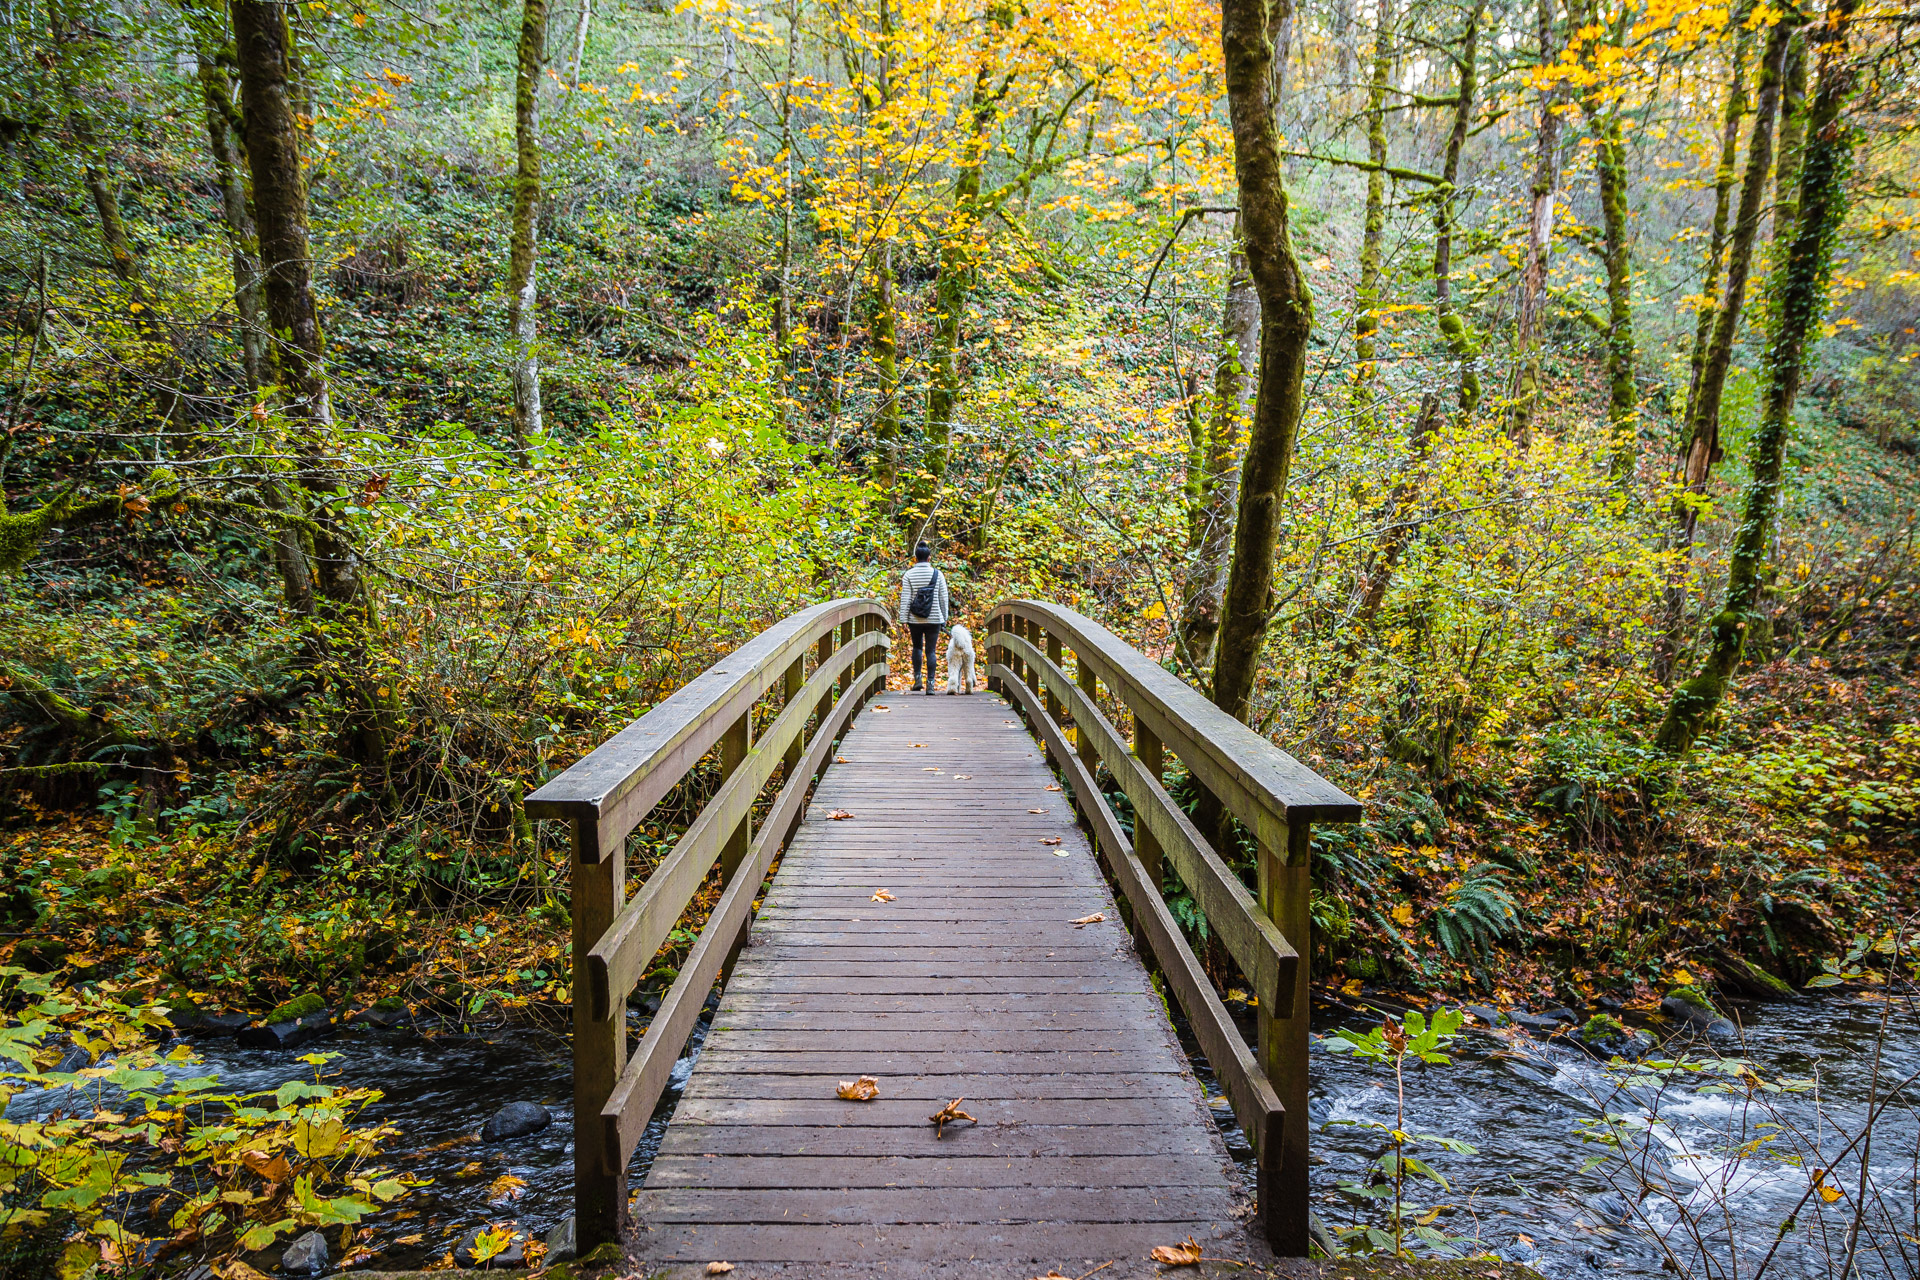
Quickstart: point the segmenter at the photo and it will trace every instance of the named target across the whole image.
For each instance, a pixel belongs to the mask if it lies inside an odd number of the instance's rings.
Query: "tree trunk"
[[[790,368],[795,354],[792,331],[792,270],[795,172],[795,149],[792,128],[792,97],[798,47],[798,6],[796,0],[787,6],[786,70],[781,92],[780,129],[785,165],[778,256],[774,324],[776,346],[783,364]]]
[[[1477,47],[1480,23],[1485,12],[1485,0],[1476,0],[1468,15],[1457,60],[1458,85],[1453,104],[1453,119],[1444,155],[1442,181],[1435,190],[1435,236],[1433,262],[1438,328],[1452,358],[1458,365],[1460,415],[1463,420],[1472,414],[1482,394],[1477,366],[1479,347],[1465,322],[1454,310],[1451,293],[1450,266],[1457,208],[1455,198],[1461,155],[1469,130],[1477,87]]]
[[[1554,109],[1559,97],[1557,90],[1542,91],[1536,132],[1535,170],[1531,187],[1526,251],[1523,264],[1518,304],[1514,382],[1507,432],[1523,454],[1530,446],[1532,429],[1541,390],[1542,316],[1554,225],[1558,171],[1559,118]],[[1552,0],[1539,0],[1537,11],[1539,62],[1544,66],[1554,58]]]
[[[269,381],[263,342],[263,307],[255,228],[242,173],[243,162],[235,142],[238,118],[233,84],[226,68],[205,47],[196,51],[211,155],[221,196],[223,219],[230,239],[237,334],[248,389],[256,392]]]
[[[580,83],[581,71],[590,25],[592,12],[592,0],[581,0],[581,8],[576,27],[573,51],[570,62],[568,84],[577,89]]]
[[[1250,720],[1251,700],[1268,621],[1282,506],[1301,415],[1307,347],[1313,320],[1312,295],[1290,239],[1288,194],[1283,180],[1274,110],[1275,30],[1285,30],[1292,20],[1292,0],[1222,0],[1222,41],[1238,182],[1241,237],[1261,315],[1259,378],[1237,499],[1237,511],[1213,675],[1212,701],[1242,722]]]
[[[871,214],[875,221],[874,273],[870,302],[869,338],[874,354],[877,382],[877,402],[874,425],[875,455],[868,472],[881,493],[891,502],[898,481],[901,422],[897,335],[898,329],[894,285],[892,241],[881,224],[890,214],[883,194],[891,175],[883,175],[883,181],[876,183]],[[893,97],[894,33],[891,0],[878,0],[879,101],[873,106],[876,113],[886,109]]]
[[[1725,296],[1714,311],[1714,322],[1707,348],[1700,359],[1698,385],[1686,429],[1683,474],[1688,495],[1704,492],[1711,468],[1720,455],[1719,432],[1720,408],[1748,283],[1754,242],[1762,215],[1762,205],[1772,164],[1774,125],[1781,98],[1783,66],[1792,34],[1784,21],[1774,28],[1764,52],[1740,200],[1728,251]],[[1697,516],[1697,505],[1683,500],[1677,512],[1682,552],[1691,544]]]
[[[1799,206],[1799,174],[1806,135],[1806,110],[1807,74],[1805,37],[1796,33],[1791,40],[1783,66],[1773,239],[1781,256],[1793,241]]]
[[[1393,69],[1393,0],[1378,0],[1366,119],[1370,164],[1355,304],[1356,315],[1354,324],[1355,370],[1352,402],[1362,440],[1370,440],[1377,420],[1377,339],[1382,292],[1387,142],[1385,105]]]
[[[513,402],[512,429],[515,451],[523,460],[529,441],[542,431],[536,313],[537,224],[541,194],[541,154],[538,105],[541,72],[545,59],[547,0],[524,0],[521,29],[518,43],[515,104],[517,172],[513,187],[512,223],[508,277],[508,328],[512,351]]]
[[[1603,221],[1604,243],[1603,259],[1608,303],[1607,358],[1606,364],[1609,389],[1610,474],[1622,484],[1632,477],[1637,454],[1637,387],[1634,370],[1636,354],[1631,303],[1632,270],[1628,225],[1629,215],[1626,147],[1617,105],[1595,118],[1596,168]]]
[[[1691,445],[1691,425],[1695,418],[1700,383],[1715,320],[1737,159],[1739,124],[1748,107],[1745,95],[1745,67],[1751,36],[1750,30],[1742,26],[1736,39],[1729,92],[1723,118],[1721,154],[1715,180],[1715,209],[1703,273],[1695,335],[1690,364],[1690,382],[1683,423],[1682,455]]]
[[[1846,211],[1845,182],[1852,164],[1855,135],[1845,119],[1845,107],[1854,90],[1858,72],[1846,46],[1855,0],[1833,0],[1822,28],[1818,88],[1808,113],[1793,238],[1769,282],[1771,328],[1764,368],[1766,380],[1759,426],[1751,447],[1751,476],[1730,562],[1724,605],[1709,625],[1710,647],[1698,674],[1677,689],[1656,739],[1659,746],[1673,753],[1686,753],[1723,699],[1727,685],[1742,658],[1749,627],[1757,620],[1765,558],[1781,485],[1785,451],[1808,344],[1815,335],[1827,302],[1833,246]]]
[[[1241,443],[1247,436],[1256,407],[1256,369],[1260,351],[1261,306],[1243,252],[1230,253],[1211,411],[1207,424],[1204,466],[1194,565],[1188,583],[1180,627],[1182,644],[1191,663],[1202,668],[1211,660],[1227,581],[1239,487]]]
[[[1437,392],[1424,395],[1408,439],[1407,460],[1394,487],[1388,509],[1388,523],[1377,552],[1367,568],[1363,593],[1355,614],[1347,648],[1350,659],[1358,655],[1362,637],[1381,608],[1396,569],[1416,529],[1408,515],[1418,486],[1418,479],[1441,418]]]

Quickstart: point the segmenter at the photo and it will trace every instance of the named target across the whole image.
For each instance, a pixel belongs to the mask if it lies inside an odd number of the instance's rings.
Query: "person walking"
[[[915,563],[903,573],[897,620],[907,626],[911,636],[912,692],[924,689],[929,697],[935,694],[938,638],[950,620],[950,600],[944,575],[932,564],[932,548],[922,540],[915,547]],[[924,687],[921,675],[921,661],[924,650],[926,665]]]

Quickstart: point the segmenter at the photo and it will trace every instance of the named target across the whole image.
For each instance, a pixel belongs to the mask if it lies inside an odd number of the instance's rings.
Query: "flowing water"
[[[1695,1079],[1656,1097],[1644,1088],[1620,1095],[1602,1065],[1563,1039],[1540,1039],[1516,1030],[1468,1030],[1455,1047],[1452,1066],[1408,1068],[1405,1129],[1466,1140],[1476,1154],[1432,1154],[1453,1191],[1417,1190],[1422,1205],[1445,1205],[1434,1225],[1551,1277],[1662,1276],[1661,1233],[1693,1276],[1749,1275],[1797,1201],[1808,1200],[1770,1275],[1837,1277],[1860,1172],[1857,1158],[1837,1156],[1867,1110],[1876,1045],[1881,1056],[1879,1095],[1920,1069],[1920,1029],[1910,1008],[1896,1011],[1888,1036],[1879,1035],[1884,1005],[1856,996],[1743,1007],[1744,1053],[1761,1076],[1818,1077],[1819,1094],[1770,1095],[1783,1119],[1826,1154],[1794,1164],[1760,1149],[1744,1160],[1729,1154],[1767,1132],[1741,1092],[1717,1095]],[[323,1050],[337,1055],[324,1069],[339,1085],[377,1087],[385,1096],[365,1115],[400,1127],[387,1152],[395,1169],[433,1182],[374,1218],[369,1267],[419,1266],[442,1257],[473,1227],[510,1220],[537,1236],[568,1215],[571,1199],[571,1116],[568,1048],[564,1036],[527,1027],[472,1033],[353,1029],[287,1054],[242,1049],[230,1040],[201,1041],[196,1048],[227,1090],[268,1089],[311,1072],[299,1054]],[[1377,1131],[1327,1122],[1395,1120],[1391,1069],[1328,1051],[1320,1038],[1311,1057],[1315,1209],[1335,1228],[1367,1216],[1338,1184],[1364,1181],[1384,1139]],[[1905,1280],[1920,1275],[1915,1177],[1920,1135],[1910,1098],[1901,1100],[1881,1123],[1869,1161],[1869,1200],[1885,1213],[1862,1238],[1857,1276]],[[1650,1133],[1646,1166],[1662,1190],[1643,1199],[1618,1165],[1581,1168],[1598,1149],[1579,1141],[1577,1125],[1608,1112],[1645,1115],[1650,1106],[1661,1121]],[[511,1101],[537,1101],[552,1110],[553,1126],[529,1137],[489,1145],[476,1136],[494,1110]],[[633,1162],[634,1185],[642,1179],[706,1030],[703,1021]],[[1225,1105],[1214,1106],[1224,1135],[1251,1182],[1251,1154]],[[1835,1205],[1809,1193],[1811,1167],[1835,1167],[1841,1188]],[[516,1200],[493,1204],[488,1193],[502,1173],[525,1181]],[[59,1104],[53,1097],[22,1094],[9,1110],[14,1119]],[[1368,1025],[1351,1012],[1324,1011],[1322,1031]],[[1706,1260],[1691,1240],[1688,1222],[1704,1223]],[[1785,1155],[1802,1139],[1777,1134],[1771,1145]],[[1201,1060],[1195,1064],[1210,1093],[1218,1092]]]

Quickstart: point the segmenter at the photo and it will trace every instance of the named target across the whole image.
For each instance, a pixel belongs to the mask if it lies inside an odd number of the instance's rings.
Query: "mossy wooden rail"
[[[812,778],[828,764],[833,743],[885,679],[889,612],[873,599],[841,599],[798,612],[751,640],[526,799],[530,816],[571,821],[574,852],[571,881],[576,1226],[582,1248],[622,1236],[627,1212],[626,1165],[717,976],[745,933],[753,901],[768,866],[799,819]],[[710,752],[718,749],[723,782],[713,798],[629,902],[625,884],[625,839],[653,807]],[[630,1060],[627,1052],[626,1001],[636,981],[717,861],[727,887]],[[779,714],[754,742],[751,717],[756,704],[777,688],[785,701]],[[778,770],[781,787],[755,833],[750,820],[754,804]]]
[[[1062,607],[1016,599],[994,609],[980,641],[990,681],[1033,734],[997,700],[893,695],[861,714],[885,685],[888,615],[876,601],[840,600],[798,613],[754,639],[530,797],[530,813],[573,822],[574,1077],[577,1226],[581,1247],[626,1238],[642,1264],[851,1262],[896,1266],[994,1260],[1021,1264],[1129,1254],[1197,1232],[1216,1256],[1244,1256],[1234,1169],[1138,956],[1149,957],[1191,1025],[1259,1158],[1259,1231],[1281,1256],[1306,1254],[1307,851],[1311,823],[1355,820],[1359,805],[1092,621]],[[1259,998],[1259,1044],[1246,1045],[1160,897],[1162,863],[1177,873]],[[630,900],[622,860],[628,834],[708,753],[718,753],[722,783]],[[628,1058],[625,1000],[716,863],[725,888],[658,1012]],[[1250,893],[1161,785],[1168,753],[1258,840],[1259,894]],[[626,1167],[717,978],[725,994],[635,1208],[641,1230],[629,1235]],[[1133,803],[1132,840],[1095,784],[1102,764]],[[836,1101],[835,1079],[872,1073],[883,1078],[876,1102]],[[943,1134],[926,1116],[963,1094],[977,1124]],[[1100,709],[1101,687],[1130,720],[1131,744]],[[755,900],[773,857],[788,850],[756,916]],[[1116,920],[1114,888],[1131,915],[1132,943]]]
[[[1257,1205],[1264,1234],[1282,1257],[1307,1254],[1309,968],[1301,957],[1310,937],[1310,833],[1313,822],[1356,822],[1361,812],[1358,802],[1243,725],[1101,625],[1069,609],[1039,601],[1010,600],[997,607],[986,622],[989,683],[1021,707],[1063,773],[1132,914],[1136,937],[1145,943],[1225,1089],[1258,1157]],[[1258,999],[1258,1052],[1250,1052],[1163,902],[1161,860],[1170,864],[1249,981]],[[1161,781],[1169,752],[1249,832],[1259,846],[1257,902],[1168,794]],[[1135,836],[1129,841],[1095,781],[1103,764],[1132,804]],[[1132,750],[1097,705],[1102,685],[1132,718]],[[1071,714],[1073,746],[1060,723],[1063,709]],[[1067,651],[1074,655],[1074,676],[1063,665]]]

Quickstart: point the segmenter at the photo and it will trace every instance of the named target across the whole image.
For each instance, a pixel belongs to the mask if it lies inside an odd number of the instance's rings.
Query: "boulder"
[[[238,1041],[241,1047],[285,1050],[295,1048],[330,1032],[334,1028],[331,1011],[323,1007],[291,1020],[269,1021],[264,1025],[246,1027],[238,1033]]]
[[[507,1267],[524,1265],[526,1236],[519,1231],[517,1223],[483,1224],[469,1231],[453,1250],[454,1261],[462,1267]],[[504,1225],[514,1233],[505,1249],[483,1262],[476,1259],[475,1246],[481,1234]]]
[[[86,1048],[74,1044],[63,1055],[59,1063],[51,1069],[58,1073],[70,1073],[80,1071],[95,1064],[92,1055]]]
[[[545,1241],[547,1252],[545,1259],[549,1264],[575,1258],[577,1251],[576,1218],[571,1214],[546,1234]]]
[[[524,1101],[505,1104],[489,1118],[481,1133],[482,1140],[489,1142],[500,1142],[529,1135],[547,1128],[552,1122],[552,1114],[542,1105]]]
[[[326,1272],[330,1263],[330,1256],[324,1236],[318,1230],[312,1230],[294,1239],[283,1253],[281,1259],[281,1268],[291,1275],[316,1276]]]
[[[1695,986],[1684,985],[1672,988],[1661,1002],[1661,1011],[1687,1028],[1713,1035],[1729,1035],[1734,1033],[1735,1027],[1712,1003],[1704,991]]]

